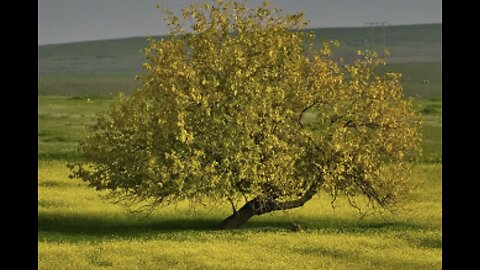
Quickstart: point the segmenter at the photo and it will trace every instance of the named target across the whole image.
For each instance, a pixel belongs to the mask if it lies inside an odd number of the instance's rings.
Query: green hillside
[[[106,96],[113,95],[120,91],[128,93],[139,86],[134,80],[134,75],[142,71],[141,67],[144,57],[141,51],[147,44],[146,37],[136,37],[130,38],[38,46],[38,95],[90,96]],[[381,70],[402,72],[404,77],[405,92],[409,95],[429,98],[441,95],[442,31],[442,24],[429,24],[423,25],[389,26],[385,28],[386,48],[392,53],[387,59],[389,64]],[[351,28],[320,28],[307,30],[316,32],[316,43],[318,47],[325,40],[339,40],[342,46],[335,51],[335,57],[342,57],[347,61],[351,60],[358,49],[372,49],[383,52],[383,28],[375,27],[373,32],[374,42],[371,42],[371,27],[353,27]]]
[[[322,41],[329,40],[340,40],[341,46],[337,51],[337,55],[350,60],[355,54],[357,49],[372,49],[383,55],[383,29],[385,32],[385,48],[390,51],[391,55],[388,59],[390,63],[421,62],[442,62],[442,24],[427,24],[424,25],[386,26],[385,29],[376,26],[373,30],[373,45],[371,41],[372,35],[372,30],[370,27],[338,28],[312,29],[315,33],[317,37],[317,47]]]

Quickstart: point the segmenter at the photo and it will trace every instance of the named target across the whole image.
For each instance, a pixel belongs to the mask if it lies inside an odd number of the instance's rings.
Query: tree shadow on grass
[[[65,241],[69,242],[84,241],[95,241],[119,238],[129,238],[148,239],[160,237],[165,238],[170,238],[181,241],[182,236],[188,238],[190,234],[209,233],[234,233],[257,232],[291,232],[292,220],[274,216],[254,217],[239,229],[232,232],[223,232],[219,230],[219,225],[222,220],[222,217],[210,216],[201,217],[195,216],[184,216],[180,217],[166,216],[156,216],[141,220],[133,218],[104,215],[41,213],[38,217],[38,228],[39,240],[46,241]],[[390,232],[417,231],[427,229],[421,225],[407,222],[369,221],[350,219],[342,219],[330,217],[308,217],[294,220],[307,232],[370,234],[368,233]]]
[[[55,238],[62,235],[73,240],[94,240],[100,238],[150,238],[160,234],[191,231],[202,232],[214,231],[218,229],[219,220],[209,217],[204,218],[194,217],[187,217],[183,218],[173,217],[153,217],[142,220],[132,216],[131,218],[124,217],[92,215],[76,214],[65,214],[43,213],[38,215],[38,227],[39,239],[43,239],[48,240],[50,234]]]

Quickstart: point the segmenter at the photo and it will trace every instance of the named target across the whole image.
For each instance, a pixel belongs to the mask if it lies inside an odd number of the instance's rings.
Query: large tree
[[[375,74],[375,66],[385,63],[370,52],[358,52],[358,59],[348,64],[332,57],[331,48],[337,46],[337,42],[324,42],[322,48],[314,48],[314,34],[303,30],[306,24],[301,14],[286,15],[266,3],[259,7],[250,8],[243,3],[218,1],[214,4],[193,4],[182,10],[183,20],[169,11],[165,15],[171,31],[165,39],[150,39],[146,54],[145,72],[138,77],[144,86],[128,97],[120,96],[106,113],[99,116],[95,124],[89,127],[85,142],[79,146],[84,160],[72,166],[74,176],[83,179],[98,190],[109,190],[112,198],[134,205],[152,208],[185,200],[196,202],[231,202],[234,213],[220,224],[223,229],[236,228],[253,216],[302,206],[322,189],[334,196],[345,195],[354,206],[356,197],[363,194],[374,208],[387,209],[401,201],[409,189],[407,169],[410,158],[416,155],[419,143],[418,122],[410,100],[404,99],[398,73]],[[235,206],[239,203],[245,204],[238,211]]]

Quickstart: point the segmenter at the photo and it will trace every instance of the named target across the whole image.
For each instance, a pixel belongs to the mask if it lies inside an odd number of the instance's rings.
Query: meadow
[[[255,217],[239,230],[231,231],[220,231],[216,229],[218,223],[230,213],[230,206],[198,207],[193,210],[185,203],[161,209],[145,219],[132,215],[119,206],[107,203],[93,190],[88,188],[79,180],[67,180],[68,171],[63,161],[40,161],[38,184],[39,191],[38,206],[38,252],[39,269],[348,269],[441,269],[442,253],[441,164],[424,164],[416,166],[413,181],[419,186],[411,201],[402,212],[395,216],[372,216],[359,219],[358,212],[339,200],[333,210],[326,194],[319,194],[303,208],[291,210],[287,212]],[[294,232],[289,229],[293,221],[302,227],[302,232]]]
[[[391,28],[391,42],[397,46],[392,52],[392,60],[382,71],[398,71],[404,73],[404,85],[407,96],[414,97],[417,109],[424,119],[422,148],[423,154],[414,166],[412,181],[416,187],[409,202],[397,214],[371,215],[363,217],[342,198],[338,199],[333,209],[328,193],[319,193],[302,208],[254,217],[240,229],[232,231],[219,231],[217,225],[231,213],[231,206],[213,203],[206,207],[197,205],[193,208],[186,202],[156,210],[149,216],[135,215],[103,198],[104,194],[91,189],[79,179],[69,179],[66,164],[79,158],[76,148],[83,138],[83,124],[93,122],[95,114],[108,109],[117,91],[129,92],[137,86],[132,74],[139,71],[138,50],[147,43],[141,38],[44,46],[39,46],[38,128],[38,269],[334,269],[442,269],[442,124],[441,71],[441,24],[439,42],[437,26]],[[336,36],[351,48],[364,46],[369,29],[323,29],[327,38]],[[302,230],[296,233],[290,229],[293,223],[300,225]],[[346,48],[344,56],[352,51]],[[412,54],[418,61],[411,61]]]
[[[78,158],[74,148],[83,139],[82,123],[92,122],[96,113],[106,109],[112,100],[104,98],[39,97],[38,178],[38,252],[39,269],[280,269],[440,269],[442,249],[442,211],[441,118],[442,108],[440,99],[418,101],[418,108],[425,118],[423,147],[424,153],[420,163],[415,166],[412,182],[418,186],[409,203],[397,215],[371,216],[361,219],[357,211],[349,206],[344,200],[339,200],[333,210],[328,194],[319,194],[303,208],[263,216],[255,217],[239,230],[227,232],[216,230],[218,223],[229,215],[231,211],[229,205],[215,205],[191,208],[187,201],[175,206],[159,209],[147,218],[129,213],[126,209],[108,202],[97,192],[78,179],[70,180],[66,163]],[[292,232],[289,228],[294,222],[302,227],[302,232]]]

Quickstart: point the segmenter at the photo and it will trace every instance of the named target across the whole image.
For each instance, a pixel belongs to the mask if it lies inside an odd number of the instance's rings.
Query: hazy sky
[[[154,7],[157,3],[176,12],[192,2],[202,2],[199,0],[38,0],[38,44],[49,44],[89,40],[165,34],[167,30],[160,12]],[[394,25],[401,24],[442,23],[442,0],[296,0],[270,0],[273,6],[281,7],[285,12],[290,13],[303,11],[307,19],[311,21],[310,27],[325,27],[362,26],[371,21],[387,21]],[[263,0],[248,0],[249,5],[259,4]]]

